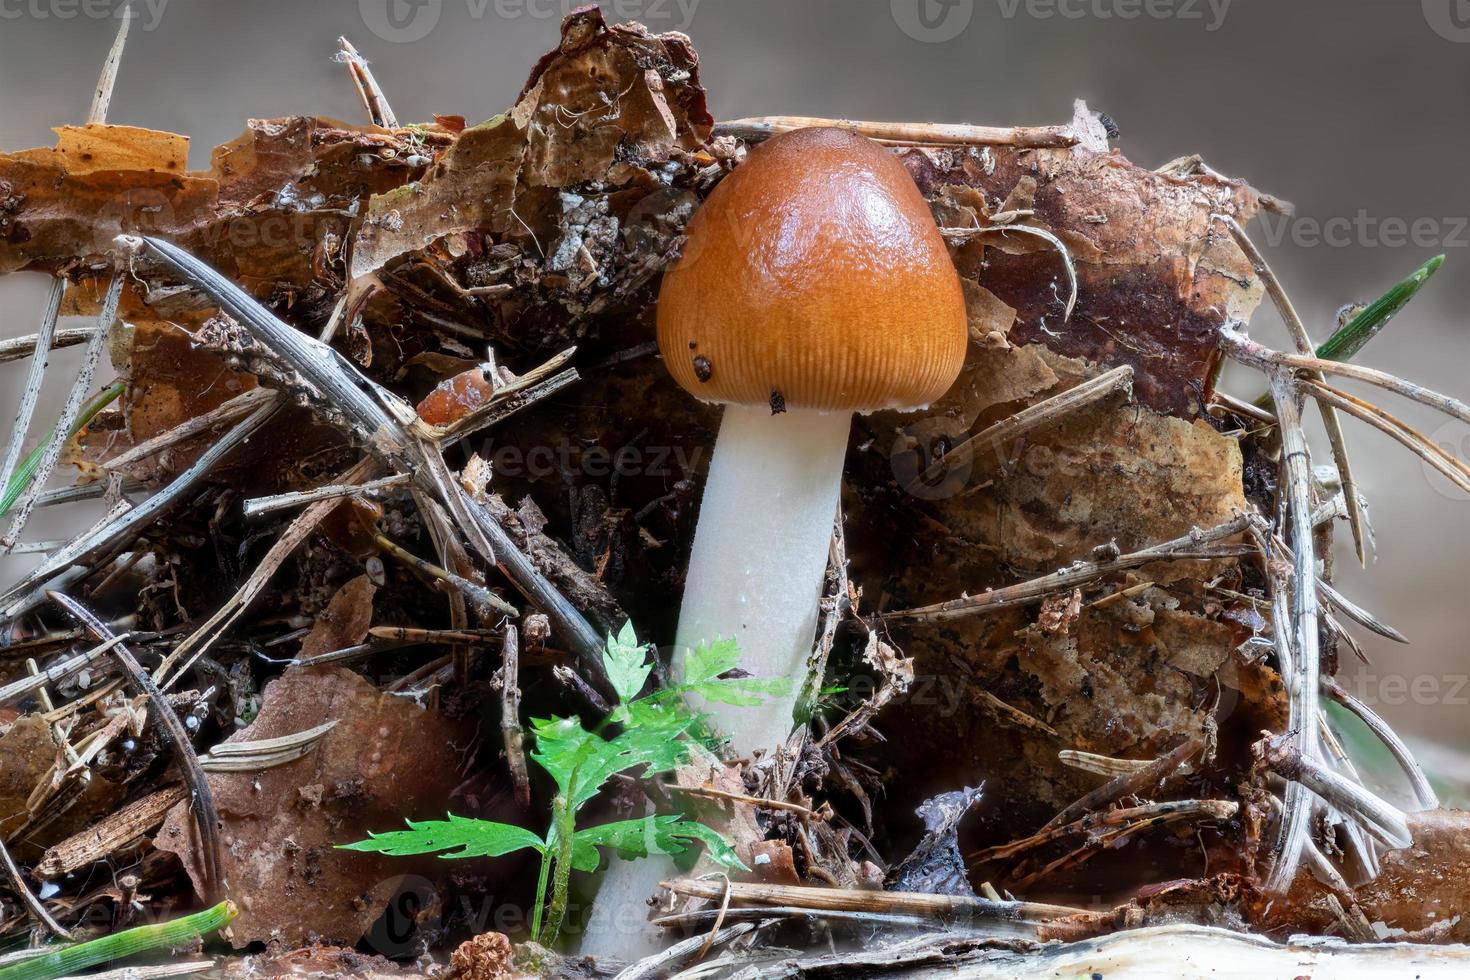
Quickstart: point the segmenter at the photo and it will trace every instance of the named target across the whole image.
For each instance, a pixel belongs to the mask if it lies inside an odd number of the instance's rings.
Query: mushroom
[[[737,638],[743,669],[756,676],[793,678],[790,692],[756,707],[702,704],[739,753],[773,747],[787,736],[815,636],[817,616],[853,412],[923,408],[945,393],[963,365],[969,335],[962,286],[928,206],[901,162],[878,144],[837,129],[795,130],[766,141],[716,188],[689,224],[683,258],[664,276],[656,328],[662,357],[675,380],[698,399],[725,405],[696,531],[676,639],[676,656],[716,638]],[[582,952],[635,959],[661,948],[657,931],[644,919],[644,902],[675,869],[665,858],[614,865],[601,886],[583,939]]]
[[[874,142],[833,128],[789,131],[764,143],[714,190],[688,226],[684,257],[665,275],[657,311],[658,346],[673,378],[697,399],[725,405],[697,525],[676,639],[677,652],[732,635],[739,642],[742,669],[759,677],[793,678],[792,691],[759,707],[703,704],[739,754],[773,746],[787,736],[810,655],[853,412],[922,409],[946,393],[963,365],[969,335],[962,285],[927,203],[898,157]]]

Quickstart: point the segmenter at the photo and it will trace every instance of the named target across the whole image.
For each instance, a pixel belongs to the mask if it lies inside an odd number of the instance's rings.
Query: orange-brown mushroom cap
[[[703,401],[744,404],[783,403],[788,407],[848,411],[920,408],[943,396],[963,365],[968,337],[963,287],[926,202],[898,157],[872,141],[835,129],[806,129],[778,135],[751,152],[747,160],[719,184],[690,222],[683,258],[665,275],[657,311],[658,343],[670,373],[681,386]]]

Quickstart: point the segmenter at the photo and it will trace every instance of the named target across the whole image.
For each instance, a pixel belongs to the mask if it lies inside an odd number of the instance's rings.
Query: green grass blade
[[[1317,356],[1323,360],[1349,361],[1390,322],[1415,296],[1444,263],[1445,255],[1439,255],[1427,262],[1407,278],[1396,285],[1377,300],[1364,309],[1318,348]]]
[[[0,980],[47,980],[70,975],[94,966],[157,950],[179,946],[221,929],[236,917],[238,911],[232,902],[225,901],[207,910],[163,923],[138,927],[92,941],[55,949],[19,963],[0,968]]]
[[[42,442],[22,460],[0,498],[0,519],[7,515],[33,479],[45,451],[55,431],[54,425]],[[125,388],[125,382],[117,382],[97,395],[87,403],[69,431],[68,438],[73,438],[107,406],[120,396]]]
[[[1316,355],[1319,359],[1343,362],[1350,361],[1400,313],[1444,263],[1445,255],[1439,255],[1429,261],[1361,311],[1317,348]],[[1254,401],[1257,407],[1268,409],[1274,405],[1268,393],[1264,394]]]

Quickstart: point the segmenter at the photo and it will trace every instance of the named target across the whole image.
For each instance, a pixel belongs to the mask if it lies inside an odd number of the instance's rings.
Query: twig
[[[338,505],[338,500],[330,499],[312,505],[295,519],[258,564],[244,584],[205,622],[168,655],[155,671],[154,678],[163,689],[167,689],[186,671],[193,660],[207,651],[224,631],[237,620],[264,589],[270,579],[292,553]],[[340,484],[349,484],[369,477],[377,471],[375,461],[363,459],[335,481]],[[173,667],[186,657],[191,658],[175,672]]]
[[[706,798],[720,801],[745,804],[750,806],[793,813],[805,820],[822,820],[820,816],[807,807],[794,803],[742,794],[723,791],[709,786],[683,786],[672,784],[666,787],[672,792]]]
[[[413,554],[402,548],[383,535],[375,535],[375,542],[381,550],[408,566],[457,590],[474,603],[482,621],[491,621],[496,614],[515,617],[520,616],[520,610],[506,602],[488,589]]]
[[[395,129],[399,127],[398,121],[387,99],[370,70],[368,63],[343,35],[339,40],[340,52],[336,59],[347,65],[354,84],[373,124],[382,128]]]
[[[904,892],[883,892],[854,889],[789,886],[736,882],[726,884],[695,879],[660,882],[660,886],[677,894],[719,902],[728,888],[732,902],[756,906],[772,905],[821,911],[873,912],[907,914],[943,919],[992,919],[1021,923],[1035,923],[1087,913],[1085,909],[1029,902],[998,902],[973,897]]]
[[[1355,364],[1287,354],[1270,349],[1250,339],[1231,324],[1221,330],[1222,340],[1228,353],[1240,361],[1263,370],[1273,367],[1284,367],[1302,371],[1315,371],[1359,381],[1388,390],[1451,416],[1463,422],[1470,423],[1470,405],[1385,372]]]
[[[1437,446],[1426,436],[1389,413],[1367,402],[1328,385],[1304,381],[1302,389],[1319,400],[1337,407],[1395,439],[1430,465],[1465,492],[1470,493],[1470,466]]]
[[[1390,752],[1406,776],[1418,802],[1423,809],[1430,810],[1438,808],[1440,803],[1436,793],[1413,754],[1393,729],[1367,705],[1339,685],[1334,678],[1323,679],[1323,687],[1328,696],[1360,719]]]
[[[135,251],[146,246],[182,277],[212,298],[224,312],[236,319],[264,347],[300,375],[317,394],[316,407],[326,420],[344,428],[377,457],[399,472],[411,474],[417,484],[440,499],[476,552],[502,569],[514,586],[542,609],[563,633],[585,671],[604,684],[606,675],[601,659],[603,639],[577,610],[535,569],[528,557],[519,551],[499,523],[458,484],[428,433],[422,436],[407,427],[417,423],[411,408],[373,383],[332,349],[286,325],[226,277],[174,245],[157,239],[120,237],[119,244]]]
[[[164,511],[187,492],[237,446],[245,441],[264,424],[275,411],[275,406],[265,406],[228,432],[187,470],[174,479],[166,488],[134,508],[120,502],[105,519],[66,549],[54,555],[20,582],[0,596],[0,620],[12,619],[29,607],[32,591],[52,579],[69,567],[129,539],[160,516]]]
[[[1125,795],[1135,795],[1149,792],[1169,779],[1196,754],[1204,748],[1200,739],[1189,739],[1146,767],[1133,772],[1120,775],[1108,783],[1095,789],[1061,810],[1042,827],[1040,832],[1045,832],[1070,823],[1088,813],[1109,805]]]
[[[1058,754],[1059,761],[1071,767],[1095,774],[1114,778],[1138,772],[1152,764],[1154,760],[1135,760],[1119,759],[1076,750],[1061,750]]]
[[[763,140],[780,133],[798,129],[817,127],[837,128],[881,142],[918,145],[978,145],[1063,148],[1077,145],[1078,139],[1067,126],[1037,127],[993,127],[958,124],[912,123],[893,123],[791,116],[763,116],[724,121],[715,126],[715,135],[731,136],[750,141]]]
[[[53,348],[53,337],[67,281],[59,277],[54,279],[43,313],[41,328],[36,341],[37,354],[30,363],[3,463],[0,467],[0,493],[10,486],[22,453],[49,362],[49,353]],[[89,331],[88,340],[92,339]]]
[[[1229,819],[1238,811],[1238,804],[1230,801],[1216,800],[1185,800],[1154,803],[1113,810],[1100,810],[1091,812],[1067,825],[1045,829],[1030,836],[969,854],[971,862],[982,863],[1011,858],[1047,843],[1070,836],[1091,834],[1100,828],[1114,828],[1146,821],[1160,822],[1198,816],[1219,820]]]
[[[1268,768],[1290,781],[1299,782],[1336,809],[1358,818],[1360,825],[1379,841],[1391,848],[1399,849],[1412,846],[1413,839],[1403,813],[1354,782],[1308,758],[1285,736],[1268,736],[1255,745],[1255,751]]]
[[[940,477],[947,467],[964,464],[974,459],[977,453],[989,451],[1034,430],[1057,422],[1119,390],[1130,391],[1134,374],[1132,366],[1124,365],[1028,407],[994,424],[955,446],[911,482],[906,491]]]
[[[92,664],[110,652],[116,644],[133,639],[134,633],[124,632],[101,644],[82,653],[50,666],[44,671],[15,681],[0,688],[0,706],[9,703],[47,685],[62,681]]]
[[[508,624],[505,629],[502,647],[502,666],[499,676],[502,715],[501,726],[504,749],[512,778],[516,799],[522,810],[527,810],[531,803],[529,776],[524,749],[524,734],[519,718],[521,691],[519,687],[519,645],[517,627]]]
[[[202,890],[206,899],[223,892],[225,884],[222,874],[221,852],[217,829],[219,820],[211,789],[195,755],[188,733],[158,686],[138,662],[126,644],[118,643],[111,652],[129,677],[131,687],[149,700],[152,709],[154,725],[164,746],[172,750],[181,775],[192,796],[192,809],[199,832],[206,879]],[[108,625],[83,605],[64,593],[51,591],[48,597],[100,642],[112,640],[114,636]]]
[[[851,589],[847,566],[843,509],[839,499],[830,542],[826,578],[831,581],[831,592],[821,601],[822,621],[818,637],[807,666],[803,690],[798,693],[797,706],[798,718],[809,714],[819,698],[837,631],[851,610]]]
[[[1214,215],[1214,219],[1224,224],[1263,282],[1301,354],[1311,357],[1316,349],[1305,326],[1283,286],[1253,242],[1234,218],[1222,213]],[[1320,406],[1324,425],[1348,504],[1348,514],[1357,556],[1361,565],[1366,568],[1368,560],[1366,522],[1346,446],[1340,418],[1328,406]],[[1315,380],[1323,380],[1319,372]]]
[[[1318,623],[1320,614],[1311,495],[1311,458],[1296,401],[1298,397],[1289,374],[1279,369],[1269,377],[1282,441],[1281,479],[1292,552],[1289,613],[1290,630],[1277,629],[1292,663],[1289,672],[1283,663],[1283,674],[1289,677],[1291,741],[1293,749],[1309,761],[1316,757],[1320,688],[1320,657]],[[1267,884],[1268,890],[1279,895],[1290,888],[1300,863],[1304,843],[1308,840],[1312,799],[1308,793],[1288,794],[1278,836],[1278,851]],[[1280,627],[1279,615],[1287,604],[1278,592],[1275,620]]]
[[[1195,529],[1185,536],[1105,562],[1081,562],[1031,581],[933,605],[877,615],[883,621],[909,619],[936,622],[991,612],[1037,601],[1055,592],[1067,590],[1113,573],[1139,567],[1155,561],[1188,559],[1211,560],[1252,554],[1255,550],[1248,546],[1220,546],[1215,543],[1242,533],[1260,519],[1248,515],[1242,515],[1206,530]]]
[[[1139,815],[1135,818],[1125,820],[1123,814],[1127,811],[1115,811],[1102,815],[1101,826],[1109,828],[1095,835],[1089,833],[1088,839],[1076,848],[1016,881],[1016,886],[1021,889],[1029,889],[1042,879],[1063,870],[1075,867],[1089,860],[1104,848],[1115,846],[1135,834],[1164,825],[1190,819],[1213,820],[1225,820],[1235,816],[1240,804],[1230,801],[1206,800],[1157,803],[1137,808]]]
[[[722,929],[717,928],[710,936],[698,935],[677,943],[665,950],[631,965],[617,974],[613,980],[650,980],[667,975],[669,969],[682,965],[709,948],[727,943],[754,930],[757,926],[752,923],[738,923]]]
[[[87,120],[89,125],[102,125],[107,118],[119,68],[129,32],[132,15],[131,1],[123,7],[116,36],[102,67]]]
[[[117,311],[124,280],[120,273],[113,277],[98,317],[98,330],[89,341],[80,369],[53,431],[51,439],[41,457],[29,487],[14,506],[11,525],[4,538],[0,540],[0,548],[7,550],[19,539],[40,494],[45,488],[67,442],[71,437],[70,430],[81,410]],[[38,359],[34,364],[43,363]]]
[[[72,941],[72,934],[58,923],[31,890],[22,873],[2,839],[0,839],[0,858],[13,889],[20,897],[30,911],[43,926],[62,940]]]
[[[369,631],[370,637],[406,644],[418,644],[429,645],[442,644],[449,645],[470,644],[486,646],[503,639],[503,634],[488,630],[445,630],[399,627],[372,627]]]
[[[248,521],[281,510],[293,509],[318,502],[353,496],[376,496],[385,491],[403,488],[412,482],[409,476],[401,473],[356,485],[328,485],[305,491],[291,492],[246,500],[243,505],[243,515]]]
[[[118,470],[156,454],[167,448],[220,426],[244,418],[265,405],[275,403],[279,396],[277,392],[264,388],[253,388],[200,415],[195,416],[103,463],[106,470]]]
[[[72,347],[87,343],[96,330],[95,326],[74,328],[58,328],[53,330],[50,342],[43,347],[41,334],[33,334],[0,341],[0,363],[6,363],[34,356],[39,348],[43,353]],[[58,280],[64,292],[65,282]]]
[[[1407,644],[1411,642],[1402,632],[1390,625],[1383,622],[1366,610],[1357,605],[1343,595],[1329,583],[1319,577],[1318,586],[1327,600],[1349,618],[1378,635],[1398,643]]]

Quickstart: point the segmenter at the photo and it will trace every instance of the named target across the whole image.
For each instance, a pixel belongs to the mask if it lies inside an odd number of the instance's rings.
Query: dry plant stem
[[[1151,765],[1154,760],[1134,760],[1120,759],[1074,750],[1063,750],[1058,753],[1059,761],[1067,765],[1087,772],[1112,778],[1137,772]]]
[[[1311,459],[1297,404],[1298,395],[1288,372],[1277,370],[1269,377],[1282,441],[1281,482],[1285,497],[1293,560],[1290,584],[1290,628],[1285,637],[1292,663],[1290,726],[1292,747],[1309,763],[1317,757],[1317,721],[1320,710],[1320,658],[1318,625],[1320,614],[1311,495]],[[1304,844],[1310,837],[1311,794],[1302,793],[1288,796],[1278,839],[1280,846],[1267,883],[1268,891],[1280,894],[1290,888],[1299,865]]]
[[[853,889],[715,882],[696,879],[681,879],[660,883],[675,894],[721,902],[727,891],[735,904],[758,906],[780,906],[818,911],[835,911],[909,914],[937,919],[989,919],[1029,924],[1087,914],[1086,910],[1073,907],[1027,902],[997,902],[979,898],[903,892],[881,892]]]
[[[66,279],[54,278],[43,313],[40,331],[35,342],[36,355],[30,363],[3,463],[0,467],[0,488],[9,487],[23,451],[49,360],[49,353],[53,348],[55,331],[60,307],[66,288]]]
[[[223,893],[225,885],[222,876],[221,853],[217,830],[219,819],[210,787],[194,753],[187,731],[158,686],[138,662],[126,644],[118,642],[112,653],[129,678],[131,687],[139,694],[146,696],[151,706],[153,722],[161,742],[173,752],[182,778],[191,793],[192,808],[199,831],[206,882],[202,890],[206,902]],[[51,592],[48,597],[97,640],[104,643],[114,638],[111,629],[90,610],[64,593]]]
[[[0,838],[0,860],[13,889],[21,898],[28,909],[45,928],[64,941],[71,941],[73,937],[70,932],[56,922],[44,905],[31,890],[21,870],[14,860],[3,840]]]
[[[1324,692],[1333,700],[1347,709],[1360,719],[1389,750],[1405,774],[1420,806],[1426,810],[1439,808],[1440,802],[1436,793],[1422,769],[1407,746],[1392,728],[1369,707],[1329,677],[1323,680]]]
[[[912,123],[895,123],[792,116],[763,116],[724,121],[715,125],[715,136],[732,136],[749,141],[763,140],[783,132],[815,127],[837,128],[881,142],[912,145],[980,145],[1063,148],[1077,145],[1078,139],[1067,126],[1039,127],[993,127],[958,124]]]
[[[1302,784],[1330,805],[1345,814],[1349,814],[1378,841],[1391,848],[1400,849],[1412,846],[1413,840],[1403,813],[1366,790],[1361,785],[1307,757],[1285,737],[1268,737],[1258,750],[1267,766],[1285,779]]]
[[[1091,835],[1100,828],[1130,826],[1143,821],[1159,821],[1155,818],[1184,819],[1195,816],[1219,820],[1232,818],[1239,806],[1232,802],[1217,800],[1186,800],[1155,803],[1115,810],[1097,810],[1065,826],[1047,829],[1025,838],[975,852],[968,857],[972,862],[979,863],[1011,858],[1049,842],[1073,835]]]
[[[1125,795],[1142,795],[1152,791],[1171,777],[1195,755],[1203,749],[1203,742],[1197,739],[1190,739],[1146,767],[1133,772],[1120,775],[1108,783],[1095,789],[1061,810],[1037,832],[1044,833],[1069,824],[1089,813],[1107,806]]]
[[[23,580],[0,596],[0,621],[14,618],[32,606],[34,590],[61,574],[71,566],[132,539],[183,496],[236,447],[245,441],[261,427],[275,411],[275,406],[264,406],[225,435],[190,467],[164,489],[134,508],[124,502],[116,505],[103,520],[65,549],[52,556]]]
[[[103,480],[93,483],[77,486],[63,487],[48,491],[37,497],[36,508],[43,508],[96,499],[107,495],[110,488],[108,483]],[[148,485],[142,481],[124,478],[119,489],[123,495],[143,492],[148,489]]]
[[[751,923],[742,923],[723,928],[717,928],[709,936],[699,935],[682,941],[655,955],[645,958],[616,974],[613,980],[654,980],[659,977],[667,976],[671,969],[684,965],[699,954],[717,945],[723,945],[756,929],[756,925]]]
[[[377,535],[375,539],[380,549],[404,564],[455,589],[475,604],[482,620],[492,619],[495,613],[508,616],[519,616],[521,611],[502,600],[491,591],[407,551],[382,535]]]
[[[6,363],[34,356],[38,349],[45,351],[53,351],[77,346],[88,342],[95,331],[95,327],[83,327],[79,328],[58,328],[53,331],[50,343],[43,346],[41,334],[33,334],[0,341],[0,363]]]
[[[582,668],[600,683],[606,682],[601,659],[603,639],[574,607],[539,573],[488,511],[468,496],[450,471],[435,445],[409,427],[419,426],[410,408],[362,375],[331,348],[283,323],[235,284],[204,263],[167,242],[151,238],[137,239],[124,236],[119,243],[131,250],[147,247],[183,278],[212,298],[224,312],[236,319],[262,345],[315,389],[317,409],[327,420],[343,427],[376,457],[399,472],[410,474],[415,482],[445,505],[460,531],[484,560],[500,567],[517,589],[545,612],[579,658]]]
[[[1209,560],[1253,554],[1255,548],[1235,545],[1219,545],[1215,543],[1243,533],[1259,519],[1249,515],[1242,515],[1207,530],[1195,530],[1185,536],[1105,562],[1080,562],[1046,576],[1023,583],[929,606],[888,613],[879,614],[878,619],[885,621],[898,619],[940,622],[1036,602],[1053,593],[1070,589],[1120,571],[1130,570],[1156,561],[1188,559]]]
[[[135,634],[127,632],[77,655],[51,665],[44,671],[0,687],[0,705],[7,704],[34,691],[41,689],[46,685],[60,682],[89,666],[110,652],[118,643],[130,640]]]
[[[1217,214],[1214,218],[1224,224],[1263,282],[1301,354],[1311,357],[1316,349],[1304,324],[1284,288],[1258,249],[1236,220],[1229,215]],[[1319,405],[1324,425],[1348,504],[1348,515],[1358,560],[1366,568],[1368,559],[1366,529],[1366,522],[1346,446],[1340,418],[1328,407]],[[1319,372],[1314,380],[1323,380]]]
[[[279,396],[277,392],[264,388],[254,388],[225,402],[212,410],[189,419],[169,430],[143,442],[103,464],[106,470],[118,470],[154,455],[172,446],[225,424],[234,422],[249,415],[264,405],[275,403]]]
[[[441,565],[478,587],[482,580],[477,568],[472,564],[460,540],[443,509],[419,487],[412,487],[410,492],[429,532]],[[467,593],[455,588],[446,596],[451,628],[464,630],[469,626]],[[456,645],[451,652],[456,678],[462,684],[468,680],[472,650],[464,645]],[[482,619],[486,608],[477,603],[477,619]]]
[[[1335,406],[1392,437],[1439,472],[1465,492],[1470,493],[1470,466],[1436,446],[1427,436],[1380,408],[1328,385],[1306,381],[1301,384],[1304,391],[1321,401]]]
[[[1318,585],[1327,601],[1353,621],[1380,636],[1398,643],[1407,644],[1411,642],[1403,633],[1354,603],[1342,594],[1329,583],[1319,578]]]
[[[1299,371],[1315,371],[1362,382],[1390,391],[1451,416],[1463,422],[1470,423],[1470,406],[1459,400],[1379,370],[1348,362],[1329,361],[1314,357],[1286,354],[1266,347],[1252,340],[1232,324],[1221,331],[1222,340],[1228,353],[1242,363],[1264,370],[1274,367],[1283,367]]]
[[[954,465],[962,466],[980,454],[996,450],[1009,441],[1048,425],[1054,424],[1120,390],[1130,391],[1134,374],[1132,366],[1124,365],[1074,387],[1058,395],[1048,398],[1014,414],[953,447],[950,451],[930,466],[911,483],[909,487],[916,487],[941,476],[947,467]]]
[[[0,540],[0,548],[7,550],[18,541],[39,496],[44,490],[70,437],[69,433],[82,408],[119,305],[124,279],[120,273],[113,277],[106,294],[98,319],[98,329],[88,343],[81,367],[34,475],[31,484],[14,505],[12,522],[4,538]]]
[[[346,64],[352,79],[372,123],[383,128],[396,129],[399,125],[397,119],[386,98],[371,72],[367,62],[344,35],[339,37],[340,59]]]
[[[187,790],[180,784],[174,784],[149,794],[109,814],[93,825],[49,848],[35,869],[35,873],[41,878],[55,878],[87,867],[131,845],[158,828],[172,808],[187,797]]]
[[[1030,889],[1038,882],[1058,872],[1074,868],[1086,862],[1105,848],[1117,846],[1131,836],[1161,826],[1190,819],[1217,820],[1229,819],[1238,811],[1238,804],[1222,801],[1185,801],[1184,809],[1174,809],[1178,804],[1170,803],[1155,804],[1145,809],[1157,812],[1113,827],[1112,822],[1105,822],[1106,829],[1099,833],[1090,833],[1087,839],[1077,847],[1033,872],[1016,879],[1016,887],[1023,890]]]
[[[203,655],[260,594],[274,574],[296,549],[337,506],[338,500],[332,499],[314,504],[296,518],[257,565],[245,583],[207,620],[166,657],[154,674],[154,680],[167,690],[184,673],[197,657]],[[376,461],[362,459],[335,481],[341,485],[367,479],[378,471]],[[185,666],[173,670],[183,660]]]
[[[523,810],[528,809],[531,801],[528,769],[524,749],[524,735],[519,719],[521,696],[519,685],[519,645],[517,628],[513,625],[506,625],[502,648],[502,666],[499,676],[501,691],[501,731],[507,761],[511,774],[517,802]]]
[[[243,515],[248,521],[281,510],[293,509],[319,502],[353,496],[377,497],[388,491],[404,488],[412,482],[410,476],[399,474],[355,485],[329,485],[308,490],[246,500],[243,505]]]

